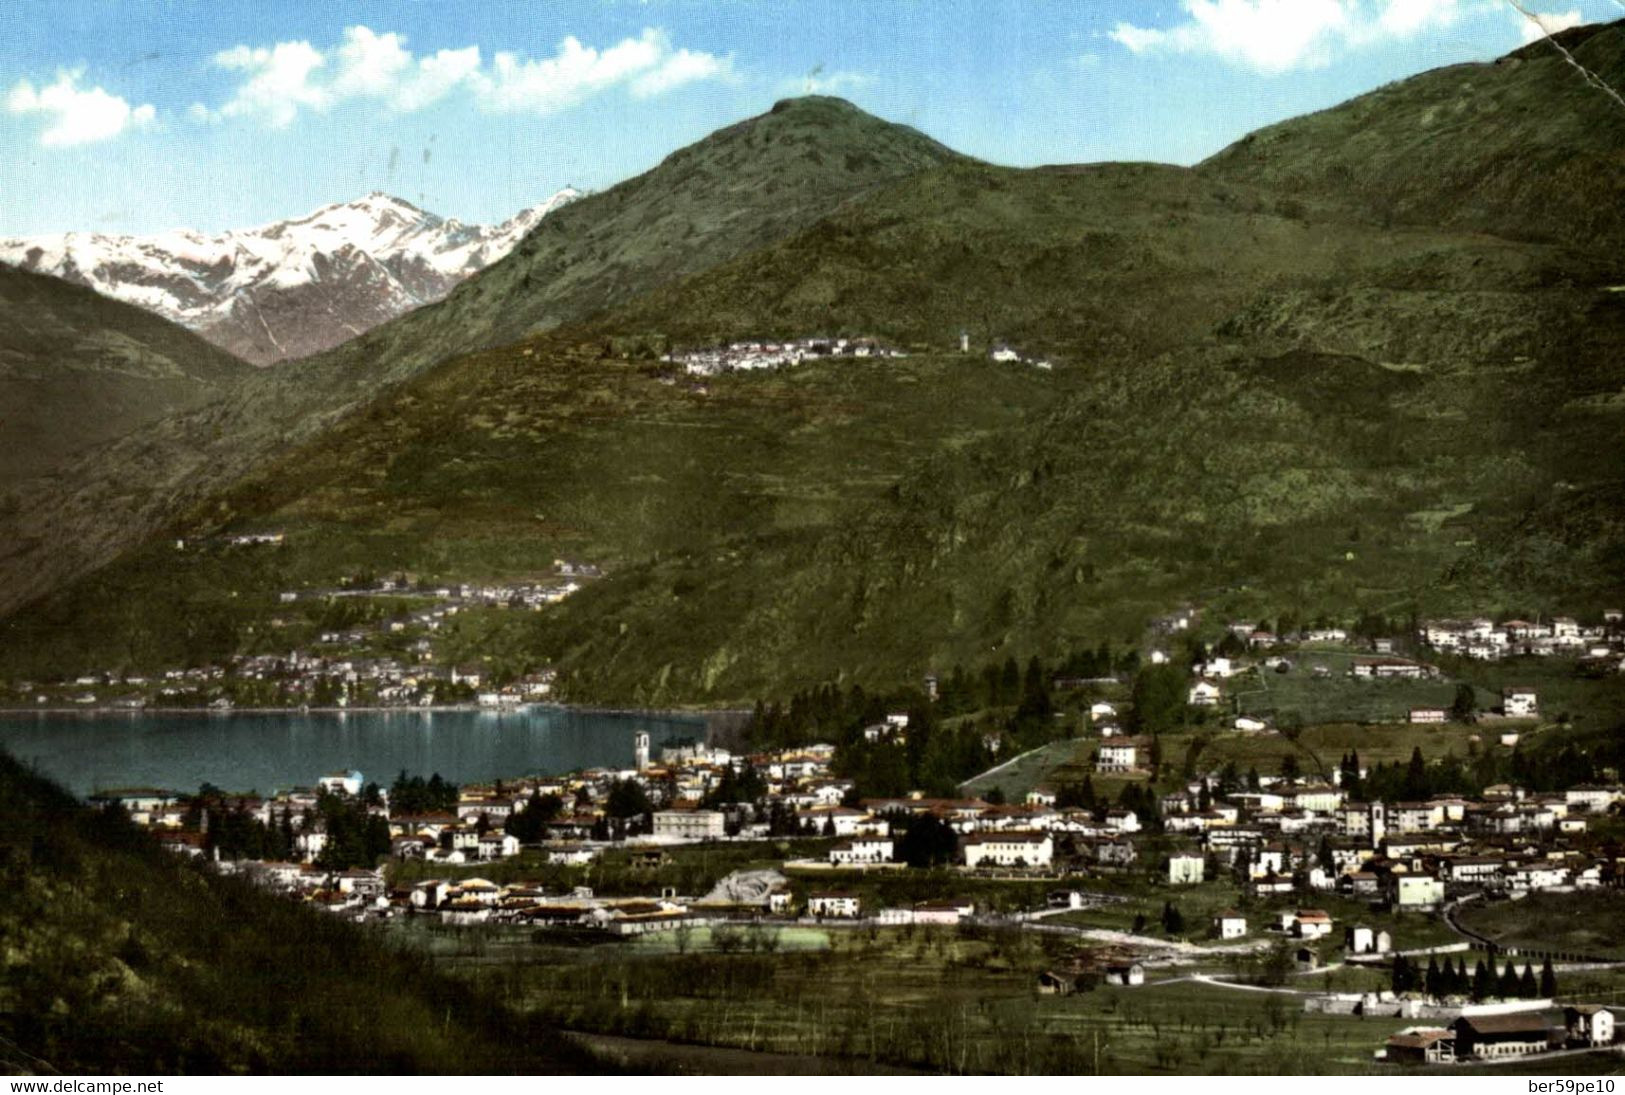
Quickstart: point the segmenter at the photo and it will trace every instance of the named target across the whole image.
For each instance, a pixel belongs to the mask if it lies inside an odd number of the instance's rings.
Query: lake
[[[269,791],[312,784],[324,773],[351,768],[387,787],[402,769],[425,776],[435,773],[459,783],[601,766],[631,767],[635,732],[648,730],[655,750],[669,737],[704,737],[707,724],[699,717],[591,712],[552,706],[534,706],[512,711],[399,711],[235,713],[0,713],[0,746],[83,796],[99,788],[144,786],[191,792],[206,781],[229,791]]]

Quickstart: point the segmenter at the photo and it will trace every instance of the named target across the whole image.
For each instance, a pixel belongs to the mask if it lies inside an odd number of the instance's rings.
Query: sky
[[[213,231],[264,224],[379,189],[465,222],[495,223],[567,186],[600,190],[650,167],[671,151],[790,95],[837,94],[886,119],[910,124],[963,152],[1011,166],[1127,159],[1193,164],[1261,125],[1325,107],[1434,66],[1492,59],[1553,29],[1625,17],[1625,0],[586,0],[276,0],[7,0],[7,33],[0,37],[0,237],[75,231],[142,233],[184,227]]]

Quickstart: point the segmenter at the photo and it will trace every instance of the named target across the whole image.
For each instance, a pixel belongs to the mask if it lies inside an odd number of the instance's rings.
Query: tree
[[[1296,782],[1300,775],[1298,759],[1295,753],[1288,753],[1283,757],[1280,767],[1280,774],[1283,780],[1290,784]]]
[[[1391,977],[1391,985],[1393,992],[1397,995],[1412,991],[1415,985],[1415,974],[1409,962],[1404,955],[1397,955],[1394,960]]]
[[[1545,961],[1540,977],[1539,996],[1548,999],[1554,998],[1557,993],[1557,984],[1553,967],[1549,956]]]
[[[896,857],[914,868],[928,868],[953,862],[958,848],[958,837],[952,827],[934,815],[924,814],[910,819],[896,848]]]
[[[1457,685],[1454,699],[1450,710],[1452,720],[1459,723],[1470,723],[1475,721],[1477,706],[1475,690],[1471,684],[1461,683]]]
[[[1184,674],[1171,664],[1144,667],[1136,676],[1132,691],[1132,708],[1128,717],[1130,728],[1137,733],[1150,733],[1175,727],[1183,721],[1188,698]]]
[[[1427,798],[1430,792],[1428,783],[1426,763],[1419,746],[1415,746],[1407,767],[1402,794],[1405,799],[1414,801]]]
[[[1162,915],[1162,926],[1165,933],[1169,935],[1179,935],[1183,933],[1185,926],[1184,918],[1178,907],[1171,902],[1166,902]]]
[[[512,813],[505,823],[505,830],[526,845],[536,843],[541,839],[547,824],[559,815],[564,805],[560,797],[554,794],[542,795],[534,791],[521,809]]]
[[[1495,995],[1508,1000],[1518,998],[1520,989],[1519,977],[1512,962],[1509,958],[1495,987]]]
[[[994,786],[987,791],[981,798],[990,805],[1001,806],[1006,804],[1006,797],[1002,788],[998,786]]]
[[[1494,976],[1484,959],[1479,959],[1473,977],[1471,993],[1473,1001],[1482,1001],[1488,999],[1494,992]]]
[[[1524,970],[1519,981],[1519,996],[1528,999],[1534,999],[1539,993],[1539,986],[1531,964],[1526,963]]]
[[[645,814],[653,809],[643,785],[635,780],[617,780],[611,786],[606,799],[605,808],[608,815],[613,818],[624,819]]]

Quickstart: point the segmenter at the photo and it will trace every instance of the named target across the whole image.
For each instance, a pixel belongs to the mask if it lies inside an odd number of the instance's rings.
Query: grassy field
[[[437,960],[571,1029],[771,1052],[816,1054],[831,1059],[958,1073],[1159,1074],[1375,1073],[1371,1055],[1403,1022],[1305,1014],[1296,995],[1241,991],[1188,981],[1161,981],[1130,989],[1104,987],[1067,998],[1039,997],[1034,989],[1036,971],[1064,961],[1076,945],[1065,940],[951,929],[831,930],[826,951],[770,954],[658,954],[622,947],[582,950],[519,938],[446,944]],[[1340,990],[1378,975],[1335,971],[1330,982]],[[1327,974],[1294,979],[1290,988],[1325,988]]]
[[[1616,891],[1593,891],[1568,894],[1533,894],[1522,899],[1494,902],[1472,902],[1462,908],[1459,917],[1463,925],[1506,946],[1563,950],[1625,960],[1625,896]]]
[[[1262,669],[1227,682],[1226,692],[1237,700],[1240,712],[1271,717],[1279,723],[1306,725],[1329,722],[1406,722],[1411,707],[1450,707],[1456,692],[1456,682],[1446,677],[1435,680],[1374,680],[1353,677],[1349,672],[1355,653],[1337,650],[1299,650],[1288,673]],[[1500,702],[1499,692],[1478,691],[1479,708],[1487,708]],[[1318,666],[1330,670],[1329,676],[1317,677],[1312,670]]]
[[[1006,802],[1021,803],[1029,791],[1041,784],[1049,782],[1052,773],[1069,764],[1080,751],[1091,748],[1093,743],[1084,739],[1066,739],[1052,742],[1014,758],[1008,765],[977,776],[963,784],[961,790],[966,795],[983,796],[996,788],[1003,794]]]

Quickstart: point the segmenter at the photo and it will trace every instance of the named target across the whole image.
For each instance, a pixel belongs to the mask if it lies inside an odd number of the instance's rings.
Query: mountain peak
[[[463,279],[505,256],[537,223],[580,193],[568,187],[498,225],[486,227],[446,219],[379,189],[347,201],[328,204],[302,216],[212,235],[184,229],[139,237],[80,233],[0,241],[0,262],[60,277],[119,300],[137,304],[190,329],[244,359],[261,365],[318,352],[416,307],[440,299]]]

